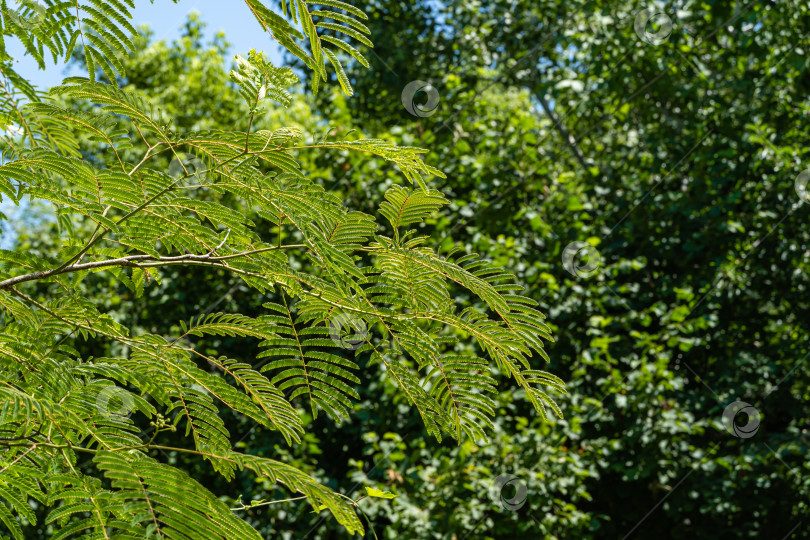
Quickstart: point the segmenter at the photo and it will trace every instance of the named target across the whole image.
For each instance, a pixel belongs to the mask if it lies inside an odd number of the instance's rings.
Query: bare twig
[[[231,259],[249,256],[254,254],[281,249],[308,247],[303,244],[297,244],[278,246],[273,246],[222,256],[213,256],[213,253],[224,245],[225,239],[219,245],[206,255],[188,254],[178,256],[160,257],[145,254],[128,256],[112,259],[74,264],[68,266],[16,276],[0,282],[0,290],[11,288],[19,283],[50,278],[56,275],[87,270],[116,266],[137,268],[156,267],[181,263],[214,265],[229,268],[225,261]]]
[[[226,232],[226,234],[222,241],[207,254],[209,256],[213,255],[216,251],[223,247],[227,240],[230,234],[231,230],[229,227]]]
[[[579,147],[575,138],[566,128],[558,118],[549,105],[541,91],[536,94],[536,95],[545,113],[552,122],[564,141],[569,147],[575,158],[586,174],[590,175],[590,168],[586,161],[584,154]]]

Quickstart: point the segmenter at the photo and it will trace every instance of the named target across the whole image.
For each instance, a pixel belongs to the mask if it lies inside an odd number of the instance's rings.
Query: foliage
[[[0,251],[0,303],[4,309],[0,348],[0,444],[5,450],[0,459],[0,520],[16,539],[38,521],[29,499],[50,510],[44,520],[57,537],[259,538],[258,532],[168,456],[178,455],[231,481],[244,471],[303,495],[316,513],[326,508],[349,533],[362,532],[357,500],[333,491],[297,467],[252,451],[236,451],[226,416],[278,433],[290,447],[307,440],[305,404],[314,418],[320,409],[334,421],[346,420],[358,399],[364,373],[382,371],[404,401],[418,410],[427,432],[439,439],[485,440],[496,416],[497,372],[512,378],[536,411],[561,413],[546,389],[564,391],[561,379],[535,367],[546,358],[542,343],[552,338],[535,301],[522,295],[515,276],[489,261],[456,249],[437,251],[414,229],[448,201],[428,185],[429,177],[444,175],[421,159],[427,150],[347,133],[338,139],[328,129],[310,143],[297,126],[272,125],[262,114],[292,104],[293,71],[272,65],[260,52],[236,58],[227,96],[244,98],[244,108],[232,107],[245,131],[217,126],[196,130],[178,124],[150,95],[127,85],[127,60],[121,56],[141,42],[128,20],[127,2],[50,2],[39,27],[23,36],[27,26],[3,4],[3,33],[21,38],[31,54],[70,55],[80,41],[89,78],[70,78],[47,94],[37,92],[13,71],[7,53],[2,67],[9,98],[4,101],[0,194],[12,201],[46,201],[55,215],[47,250],[18,249]],[[102,294],[114,283],[126,288],[136,305],[175,267],[198,267],[211,276],[233,275],[263,300],[251,315],[198,311],[168,331],[127,326],[127,317],[110,311]],[[258,22],[313,71],[313,90],[326,78],[325,61],[330,62],[345,93],[352,92],[336,54],[324,41],[361,61],[345,41],[320,36],[318,28],[341,33],[368,45],[359,10],[341,2],[318,2],[337,11],[310,11],[307,2],[281,3],[284,20],[258,1],[245,0]],[[357,153],[383,160],[397,169],[410,185],[390,187],[379,210],[385,221],[343,207],[340,198],[304,174],[297,157],[337,152]],[[234,359],[204,345],[206,337],[255,339],[262,353]],[[362,328],[353,361],[334,327],[347,317]],[[459,306],[455,299],[462,290],[476,305]],[[369,490],[371,499],[392,497],[381,490]],[[308,54],[297,42],[306,37]]]
[[[807,252],[806,211],[793,184],[807,167],[801,119],[807,96],[806,9],[793,3],[690,2],[664,10],[674,23],[671,37],[655,46],[638,38],[633,23],[641,5],[635,2],[404,3],[371,1],[366,9],[378,57],[363,49],[373,69],[345,66],[357,94],[346,100],[338,89],[319,92],[316,102],[296,91],[291,106],[255,120],[258,130],[290,125],[310,134],[333,126],[334,137],[358,127],[373,136],[431,148],[425,161],[440,164],[448,177],[442,188],[449,202],[415,228],[443,246],[452,244],[445,236],[513,271],[547,312],[556,342],[549,350],[552,371],[570,380],[568,396],[559,401],[566,420],[542,424],[513,387],[499,382],[491,443],[433,444],[382,369],[343,348],[364,375],[350,416],[337,425],[326,415],[302,411],[303,443],[288,448],[278,431],[253,429],[249,418],[220,411],[239,448],[293,465],[356,501],[371,486],[398,494],[391,502],[366,498],[360,505],[379,537],[543,537],[572,538],[804,537],[810,483],[807,466]],[[136,39],[136,53],[124,60],[128,87],[147,93],[184,130],[229,129],[244,116],[237,93],[228,82],[223,36],[204,46],[193,19],[175,44]],[[228,272],[172,265],[137,298],[107,273],[91,274],[76,288],[132,331],[179,336],[181,321],[215,310],[261,317],[268,299]],[[277,485],[240,472],[231,483],[185,452],[166,451],[167,457],[214,493],[223,494],[265,538],[346,538],[338,523],[315,514],[305,500],[277,501],[290,495]],[[397,168],[363,155],[341,151],[296,155],[303,170],[352,208],[375,213],[390,186],[400,182]],[[721,424],[723,409],[735,398],[751,402],[763,415],[759,431],[750,439],[733,438]],[[399,97],[408,80],[428,80],[440,93],[435,115],[420,119],[405,112]],[[208,334],[194,339],[198,349],[253,363],[259,341]],[[574,241],[591,241],[602,256],[598,271],[574,276],[561,264],[565,246]],[[56,225],[47,222],[29,230],[21,227],[19,250],[57,254]],[[509,511],[493,491],[495,476],[509,473],[527,486],[525,506]],[[122,353],[116,342],[74,340],[71,344],[85,356],[104,357]],[[47,537],[43,508],[37,508],[39,526],[25,528],[27,538]],[[340,347],[354,347],[363,326],[351,327]],[[94,160],[98,146],[79,136],[82,155]],[[182,433],[161,432],[166,445],[184,446]],[[455,288],[456,302],[475,305],[477,300]],[[569,131],[581,152],[582,162],[557,125]],[[551,121],[538,97],[544,95],[557,121]],[[169,158],[154,157],[168,171]],[[256,221],[263,235],[272,228]]]
[[[382,509],[376,518],[390,536],[431,536],[454,530],[459,537],[536,535],[565,538],[805,537],[809,478],[807,462],[808,388],[806,315],[808,307],[807,203],[802,201],[801,176],[808,166],[802,122],[808,88],[807,38],[810,12],[791,3],[689,2],[655,4],[672,24],[672,34],[651,44],[634,26],[644,5],[636,2],[372,2],[368,17],[388,30],[374,43],[384,62],[374,60],[370,71],[350,69],[361,99],[348,101],[321,96],[318,103],[330,118],[361,118],[414,143],[433,147],[453,190],[432,238],[439,243],[448,232],[465,247],[511,267],[549,314],[556,341],[550,350],[552,371],[571,381],[561,406],[566,420],[550,427],[536,423],[522,406],[503,393],[496,428],[504,431],[487,446],[430,449],[386,423],[364,444],[352,479],[387,481],[401,493],[390,511]],[[513,473],[529,487],[526,505],[513,513],[490,500],[484,488],[500,473]],[[441,101],[432,117],[413,117],[396,102],[409,80],[430,81]],[[722,423],[724,409],[735,400],[749,401],[761,414],[760,430],[750,439],[735,438]],[[603,261],[594,272],[569,272],[561,262],[572,241],[592,245]],[[357,190],[355,174],[339,182],[347,192],[369,194],[362,206],[380,197],[374,190]],[[371,169],[365,161],[347,157],[347,169]]]

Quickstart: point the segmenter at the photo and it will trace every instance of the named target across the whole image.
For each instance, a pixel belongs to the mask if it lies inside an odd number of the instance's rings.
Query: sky
[[[244,2],[237,0],[181,0],[177,5],[171,0],[156,0],[152,3],[142,0],[136,0],[136,8],[133,12],[133,21],[135,25],[148,24],[154,32],[154,39],[170,41],[179,36],[180,29],[188,14],[195,10],[201,13],[203,21],[208,25],[206,29],[206,38],[211,38],[218,29],[225,31],[227,41],[232,44],[232,54],[245,53],[252,48],[264,51],[273,62],[279,63],[281,59],[278,45],[261,28],[248,9]],[[45,88],[59,84],[65,75],[64,64],[49,65],[47,71],[41,71],[31,57],[22,57],[25,51],[20,43],[10,39],[8,45],[9,54],[20,61],[15,65],[18,72],[41,88]],[[16,3],[11,1],[8,5],[12,6]]]

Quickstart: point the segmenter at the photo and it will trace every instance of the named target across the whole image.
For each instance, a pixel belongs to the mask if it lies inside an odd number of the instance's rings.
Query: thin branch
[[[33,442],[36,437],[41,434],[42,426],[38,426],[35,432],[30,435],[23,435],[12,437],[0,437],[0,441],[8,441],[25,440],[29,440]],[[4,431],[9,431],[7,430],[1,430]]]
[[[174,182],[116,221],[114,225],[119,225],[130,218],[135,214],[146,208],[160,197],[168,193],[177,188],[182,181],[196,174],[201,174],[211,172],[246,154],[247,153],[243,152],[230,158],[215,166],[203,171],[191,173],[187,172],[181,176]],[[75,255],[69,259],[57,269],[62,270],[78,261],[97,243],[112,230],[105,227],[104,231],[99,234],[97,229],[90,241]],[[142,160],[130,174],[136,170],[144,161]],[[174,151],[174,146],[169,147]]]
[[[0,290],[7,289],[24,282],[45,279],[62,274],[115,266],[136,268],[155,267],[167,265],[175,265],[179,263],[214,265],[235,270],[227,265],[223,261],[280,249],[295,248],[306,248],[305,244],[295,244],[279,246],[273,246],[222,256],[213,256],[212,254],[223,245],[228,235],[217,247],[207,254],[202,255],[188,254],[178,256],[158,257],[151,255],[134,255],[112,259],[85,263],[73,264],[49,270],[36,272],[13,277],[0,282]]]
[[[216,251],[223,247],[227,240],[230,234],[231,230],[229,227],[226,232],[226,234],[222,241],[207,254],[208,256],[212,256]]]
[[[21,460],[29,453],[36,449],[39,443],[34,443],[30,448],[18,456],[11,462],[0,470],[0,474],[2,474],[16,463]]]
[[[248,125],[246,132],[246,138],[245,142],[244,153],[248,153],[249,151],[249,147],[250,133],[251,129],[255,116],[255,112],[251,113]]]
[[[573,154],[576,160],[586,174],[590,175],[590,167],[587,163],[584,154],[578,145],[576,140],[572,134],[565,127],[549,105],[541,91],[536,93],[536,95],[545,113],[551,121]]]
[[[246,505],[243,503],[241,507],[234,507],[229,510],[237,511],[275,504],[294,501],[299,500],[306,499],[306,496],[300,496],[286,499],[270,501],[265,502]]]

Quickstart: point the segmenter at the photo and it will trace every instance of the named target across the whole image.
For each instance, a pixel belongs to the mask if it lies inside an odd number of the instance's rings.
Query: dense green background
[[[426,437],[420,420],[384,380],[359,390],[363,399],[351,420],[338,427],[320,417],[310,423],[306,443],[289,449],[279,436],[230,421],[243,448],[302,466],[342,493],[358,495],[366,485],[399,493],[392,501],[365,499],[361,504],[379,538],[803,538],[810,529],[809,397],[810,239],[800,173],[810,167],[806,132],[810,103],[810,6],[803,2],[665,1],[644,32],[633,28],[644,5],[628,1],[480,0],[439,2],[370,2],[367,11],[376,48],[367,52],[372,70],[356,66],[350,72],[357,96],[349,99],[335,90],[313,98],[303,84],[297,102],[282,114],[262,118],[259,128],[295,125],[309,132],[361,130],[365,134],[432,149],[427,160],[448,174],[438,187],[453,201],[423,231],[441,244],[449,234],[463,246],[516,271],[531,296],[540,302],[555,333],[550,370],[568,381],[569,396],[558,396],[565,420],[542,422],[514,388],[503,386],[495,434],[489,444],[438,442]],[[226,79],[232,56],[223,35],[208,43],[201,36],[201,20],[191,17],[177,42],[155,42],[145,35],[123,81],[151,96],[185,129],[227,128],[239,118],[237,93]],[[256,314],[262,300],[231,277],[193,268],[172,270],[136,304],[114,281],[87,281],[87,290],[130,327],[171,332],[179,320],[212,310]],[[302,155],[304,168],[357,209],[372,212],[387,187],[400,181],[396,170],[360,155]],[[313,514],[304,501],[246,510],[253,524],[268,538],[341,538],[347,536],[333,520]],[[199,462],[186,463],[194,476],[228,499],[284,499],[291,494],[246,477],[228,485]],[[733,437],[722,424],[723,409],[740,399],[760,411],[760,428],[752,438]],[[431,116],[409,115],[401,101],[402,90],[413,80],[430,81],[440,101]],[[588,242],[599,255],[572,264],[599,264],[589,276],[568,272],[562,262],[565,247],[574,242]],[[234,358],[252,360],[256,344],[234,339],[210,339],[207,346]],[[515,511],[504,506],[515,492],[493,485],[501,474],[513,475],[527,487],[525,504]],[[29,249],[49,250],[46,220],[18,238]],[[100,344],[88,343],[88,353],[103,354]]]

